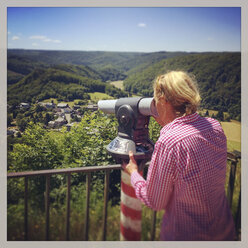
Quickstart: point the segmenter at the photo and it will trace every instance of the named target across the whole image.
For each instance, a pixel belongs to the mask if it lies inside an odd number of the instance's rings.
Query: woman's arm
[[[174,183],[176,174],[175,155],[172,149],[166,148],[164,144],[160,142],[157,142],[153,153],[150,165],[148,169],[147,180],[146,180],[138,173],[138,169],[137,164],[131,152],[130,157],[130,162],[126,166],[125,170],[131,174],[131,183],[135,189],[136,195],[143,203],[154,210],[158,210],[165,209],[167,204],[172,196],[173,188]]]

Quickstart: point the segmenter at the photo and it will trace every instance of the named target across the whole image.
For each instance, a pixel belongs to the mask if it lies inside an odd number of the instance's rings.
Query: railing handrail
[[[44,170],[32,171],[14,172],[7,173],[7,177],[10,178],[22,177],[31,176],[51,175],[58,174],[81,173],[80,172],[86,173],[88,172],[105,171],[119,169],[121,169],[121,164],[114,164],[116,165],[98,166],[91,166],[72,168],[56,169]]]
[[[7,177],[10,178],[22,177],[31,176],[48,175],[61,174],[76,173],[85,172],[83,173],[91,172],[100,171],[104,170],[121,169],[121,164],[113,164],[115,165],[99,166],[93,166],[79,167],[73,168],[53,169],[45,170],[31,171],[15,172],[11,172],[7,173]],[[240,158],[240,156],[237,156],[237,154],[231,152],[227,152],[227,157],[230,161],[231,160],[235,159],[236,160]]]

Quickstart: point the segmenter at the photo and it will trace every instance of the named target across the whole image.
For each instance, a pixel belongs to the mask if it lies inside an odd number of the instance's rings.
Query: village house
[[[66,124],[67,124],[67,123],[66,119],[60,116],[54,121],[49,121],[48,123],[48,127],[53,128],[57,128],[61,127]]]
[[[26,109],[30,108],[30,104],[28,103],[23,103],[25,102],[21,103],[20,103],[19,107],[21,108],[19,109]]]
[[[40,105],[48,109],[52,109],[56,107],[56,103],[55,105],[52,101],[51,103],[49,102],[44,102],[46,103],[42,102],[39,102],[39,106]]]
[[[71,113],[72,113],[72,109],[68,107],[67,108],[63,108],[62,107],[61,112],[66,114]]]
[[[89,104],[87,107],[88,110],[93,111],[97,111],[98,109],[98,105],[96,104]]]
[[[80,105],[76,105],[76,103],[73,107],[74,110],[76,110],[80,109],[81,106]]]
[[[19,131],[15,129],[7,129],[7,135],[14,135],[16,137]]]
[[[59,103],[58,105],[57,103],[57,108],[62,108],[60,109],[67,108],[70,106],[66,103]]]

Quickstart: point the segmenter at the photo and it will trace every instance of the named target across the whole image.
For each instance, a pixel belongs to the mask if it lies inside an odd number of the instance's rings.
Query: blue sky
[[[78,7],[74,8],[52,7],[47,8],[41,7],[30,8],[22,7],[8,7],[7,14],[8,48],[40,49],[57,50],[111,51],[149,52],[164,51],[185,51],[189,52],[220,51],[241,51],[241,9],[228,7],[190,7],[178,8],[164,7],[158,8],[154,7],[144,8],[141,7],[135,8],[128,7],[124,8],[116,8]]]

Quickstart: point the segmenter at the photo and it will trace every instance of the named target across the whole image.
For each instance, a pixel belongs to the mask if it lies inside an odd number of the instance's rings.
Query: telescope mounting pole
[[[123,241],[140,241],[141,239],[141,227],[142,207],[141,202],[136,196],[135,191],[131,184],[131,177],[128,173],[123,170],[121,172],[121,202],[120,225],[120,240]],[[122,161],[122,164],[126,165],[126,162]],[[142,174],[142,172],[139,173]]]

